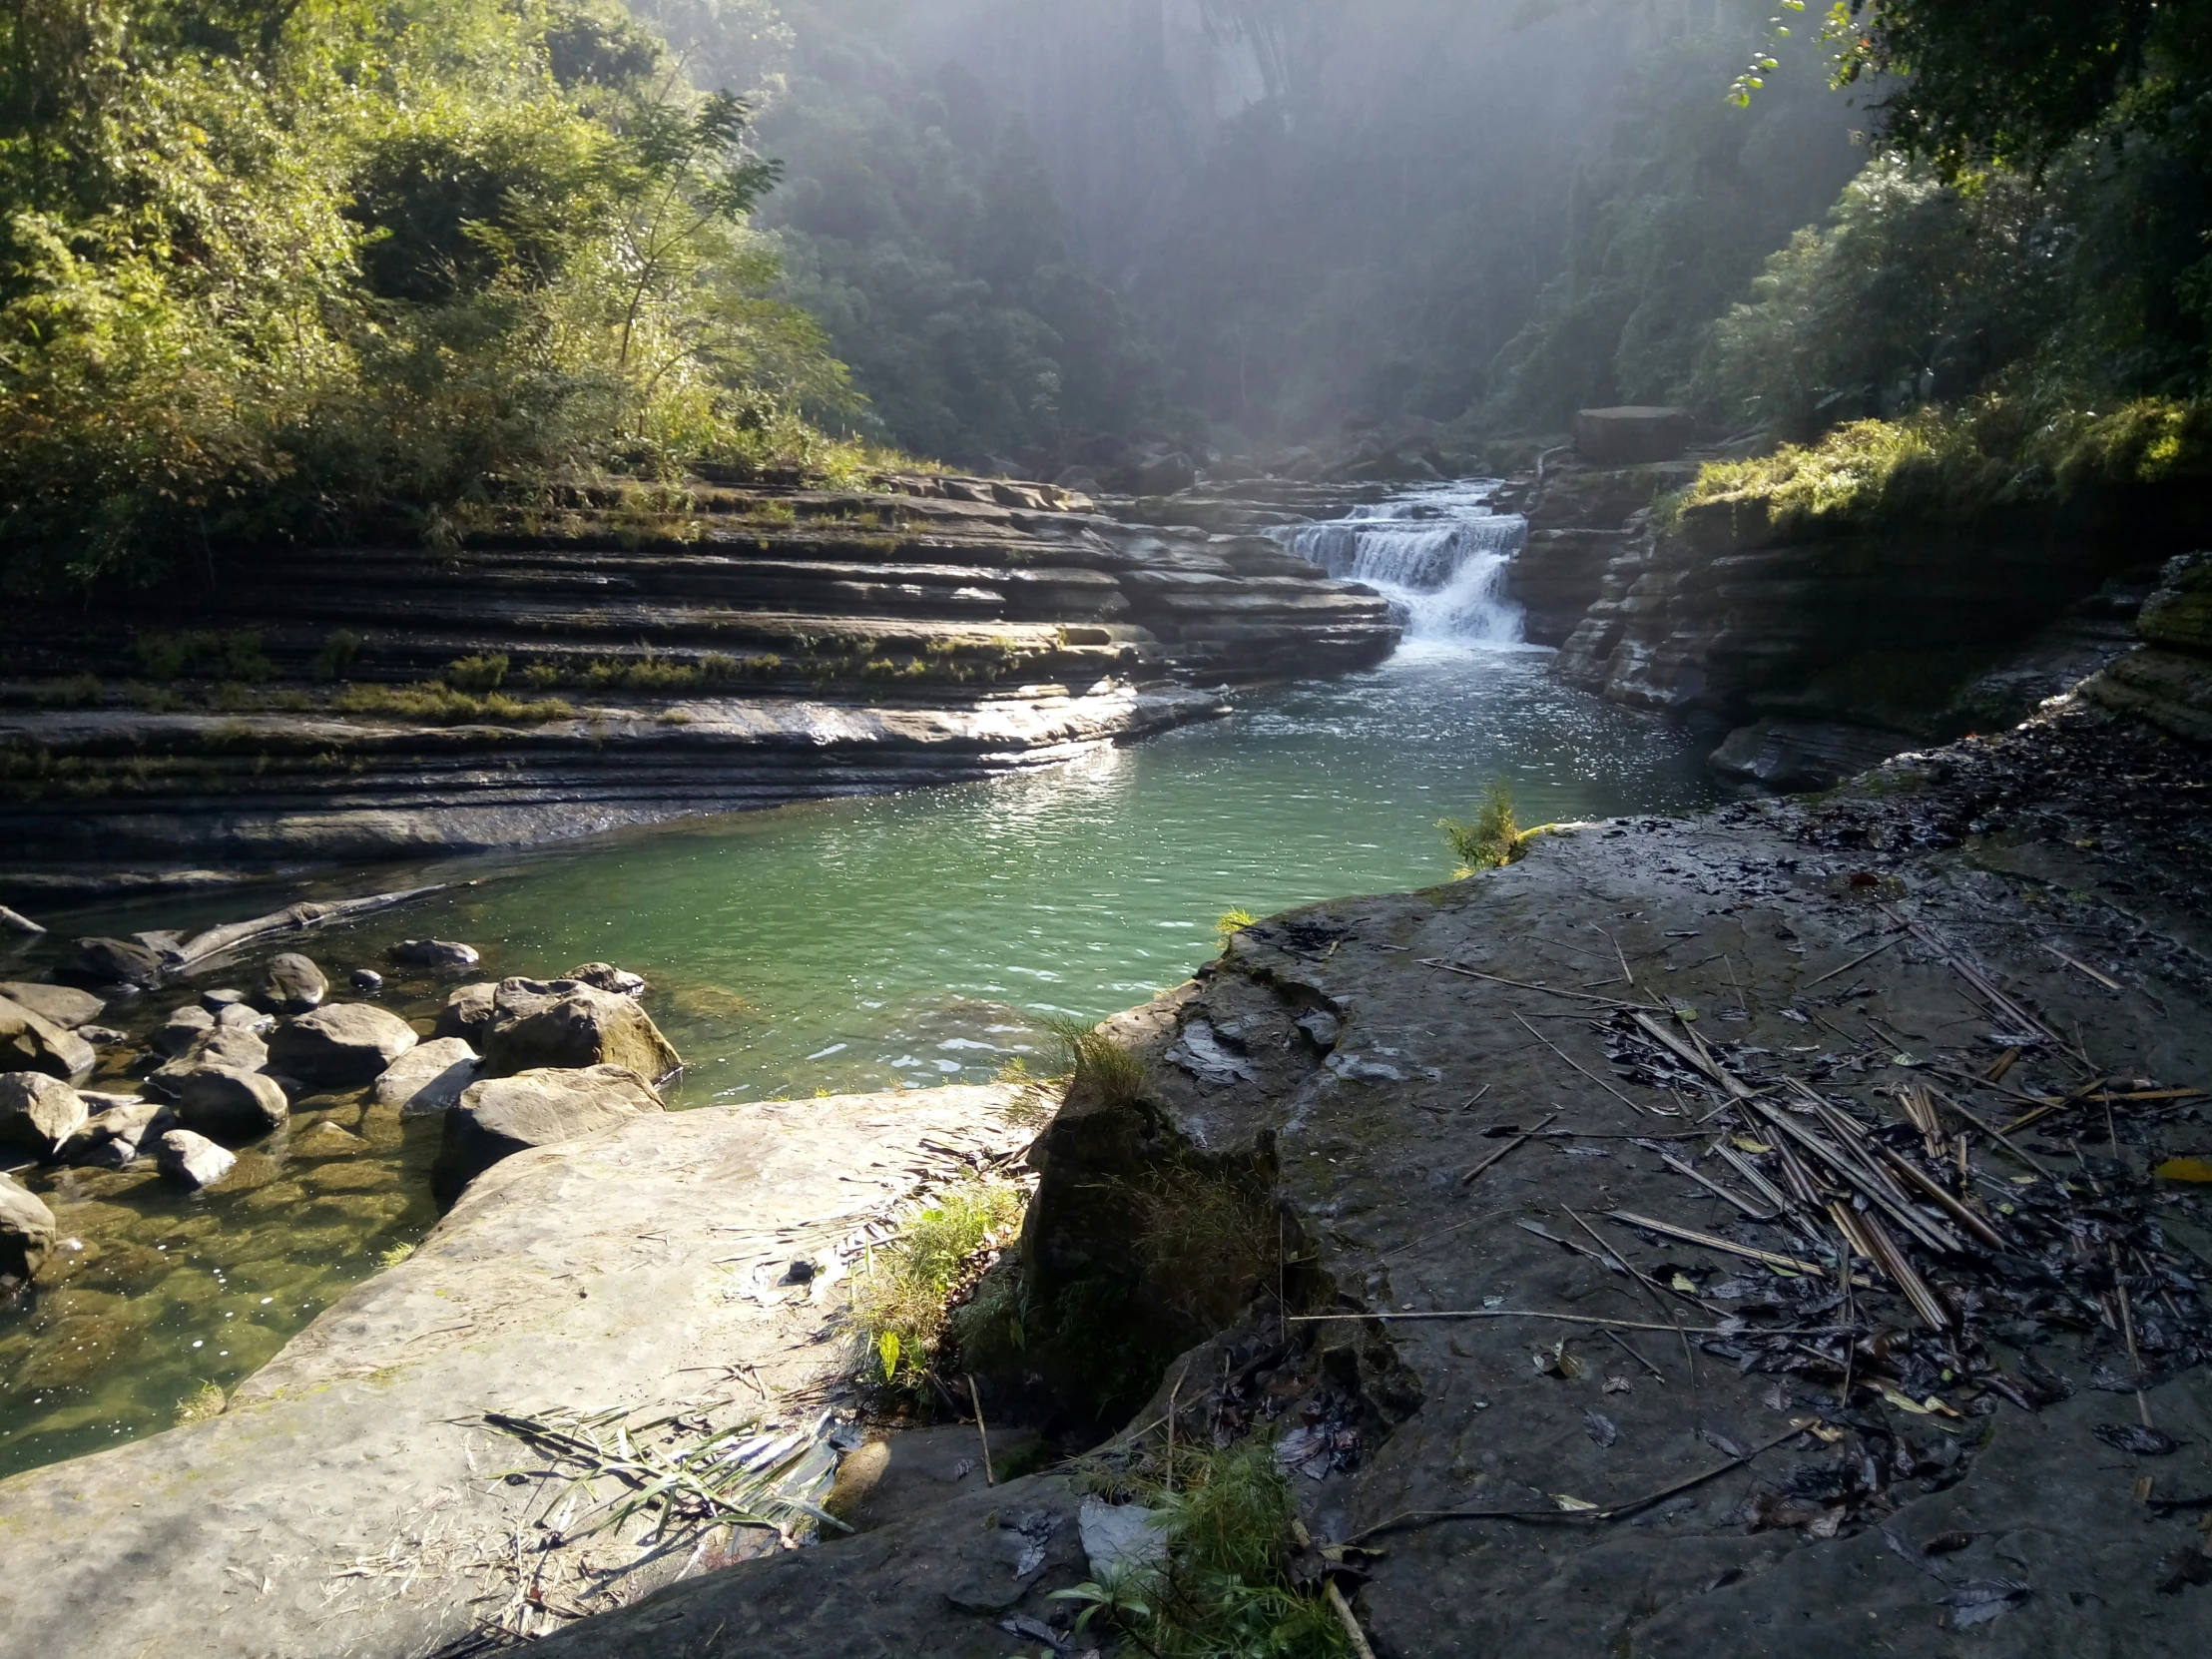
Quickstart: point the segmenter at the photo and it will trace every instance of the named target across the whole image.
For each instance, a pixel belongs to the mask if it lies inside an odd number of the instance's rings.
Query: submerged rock
[[[301,1016],[278,1029],[270,1040],[270,1063],[278,1071],[308,1083],[337,1088],[359,1087],[372,1082],[400,1055],[413,1048],[419,1040],[413,1028],[395,1014],[369,1004],[332,1004]]]
[[[38,1071],[73,1082],[90,1074],[98,1060],[91,1044],[10,999],[0,998],[0,1069]]]
[[[374,995],[382,990],[384,983],[382,975],[370,969],[363,968],[354,970],[351,976],[351,983],[354,991],[367,995]]]
[[[28,1149],[43,1158],[52,1158],[88,1119],[85,1100],[69,1084],[42,1072],[12,1072],[0,1075],[0,1143]]]
[[[287,952],[272,957],[255,985],[254,999],[265,1008],[279,1014],[303,1014],[320,1006],[327,995],[328,981],[319,966],[302,954]]]
[[[584,1069],[541,1069],[472,1084],[446,1117],[444,1137],[433,1173],[433,1189],[441,1204],[450,1205],[470,1180],[499,1161],[530,1148],[585,1139],[611,1131],[641,1113],[663,1111],[662,1101],[649,1082],[633,1070],[617,1065],[598,1065]]]
[[[43,1201],[4,1174],[0,1174],[0,1308],[11,1304],[22,1285],[34,1277],[54,1247],[57,1232],[55,1218]]]
[[[97,936],[74,940],[74,972],[97,984],[117,983],[155,989],[166,979],[167,963],[161,951],[141,941]]]
[[[635,997],[642,997],[649,987],[643,976],[619,968],[610,963],[595,961],[572,968],[563,977],[610,993]]]
[[[635,998],[607,992],[571,979],[546,983],[512,977],[497,986],[493,1014],[479,1046],[489,1075],[506,1076],[534,1069],[572,1069],[606,1065],[625,1067],[653,1081],[680,1069],[682,1060]]]
[[[63,985],[25,982],[0,982],[0,996],[36,1013],[53,1024],[66,1030],[74,1030],[97,1018],[105,1006],[103,999],[85,990]]]
[[[213,1141],[190,1130],[180,1129],[164,1132],[156,1158],[161,1173],[175,1183],[197,1190],[214,1184],[230,1173],[238,1161],[235,1155]]]
[[[261,1138],[284,1124],[290,1107],[282,1087],[270,1075],[213,1065],[202,1066],[179,1084],[175,1115],[188,1129],[227,1143],[240,1143]]]
[[[421,1116],[448,1109],[459,1102],[464,1091],[477,1080],[483,1066],[480,1058],[463,1039],[446,1037],[423,1042],[396,1058],[376,1082],[376,1098],[379,1105],[398,1108],[402,1117]]]

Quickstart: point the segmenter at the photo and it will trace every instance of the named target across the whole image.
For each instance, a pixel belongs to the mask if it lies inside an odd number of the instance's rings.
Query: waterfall
[[[1283,546],[1336,577],[1364,582],[1383,594],[1404,625],[1406,643],[1512,645],[1522,641],[1522,608],[1504,596],[1505,569],[1526,541],[1527,523],[1520,515],[1494,513],[1487,503],[1491,483],[1462,481],[1421,487],[1380,504],[1355,508],[1345,519],[1277,528],[1270,532]]]

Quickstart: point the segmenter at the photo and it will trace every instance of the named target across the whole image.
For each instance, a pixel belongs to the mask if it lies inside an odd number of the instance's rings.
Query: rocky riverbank
[[[2200,750],[2070,702],[2012,735],[1900,759],[1825,802],[1739,807],[1697,824],[1625,820],[1535,838],[1511,867],[1421,894],[1330,903],[1247,928],[1199,979],[1106,1027],[1140,1068],[1091,1069],[1031,1154],[1042,1175],[1022,1247],[1027,1296],[1118,1286],[1131,1343],[1171,1360],[1116,1468],[1160,1463],[1171,1416],[1186,1444],[1265,1435],[1364,1632],[1378,1654],[2194,1654],[2212,1632],[2212,1563],[2199,1522],[2212,1478],[2212,1217],[2203,1201],[2212,1006],[2202,874],[2212,842]],[[1041,1474],[845,1542],[693,1579],[546,1643],[560,1654],[845,1654],[874,1646],[996,1655],[1004,1628],[1067,1642],[1069,1562],[1002,1549],[1007,1518],[1063,1541],[1095,1475]]]
[[[865,491],[740,490],[580,493],[555,509],[497,514],[448,547],[318,549],[236,563],[206,590],[97,609],[10,607],[0,728],[0,853],[12,892],[78,885],[88,871],[177,878],[200,866],[299,865],[519,845],[686,816],[967,779],[1053,762],[1223,712],[1208,688],[1240,680],[1364,668],[1387,655],[1397,636],[1380,599],[1322,575],[1260,535],[1126,524],[1061,491],[996,481],[902,474]]]

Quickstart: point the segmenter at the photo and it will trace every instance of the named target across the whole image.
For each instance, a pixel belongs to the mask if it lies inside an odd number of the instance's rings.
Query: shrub
[[[1454,877],[1459,879],[1513,862],[1520,842],[1509,786],[1501,777],[1492,782],[1471,820],[1444,819],[1438,825],[1458,864]]]
[[[450,663],[447,668],[445,679],[451,685],[466,691],[485,692],[496,690],[505,680],[509,667],[509,657],[503,653],[492,655],[475,655]]]
[[[1100,1028],[1071,1016],[1046,1016],[1037,1022],[1058,1044],[1063,1071],[1072,1076],[1071,1089],[1085,1089],[1103,1104],[1114,1106],[1130,1104],[1142,1097],[1150,1074],[1144,1060]]]

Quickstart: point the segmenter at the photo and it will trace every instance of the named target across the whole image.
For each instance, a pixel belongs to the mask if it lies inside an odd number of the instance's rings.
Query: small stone
[[[394,963],[441,971],[460,972],[476,966],[480,960],[479,952],[471,946],[451,941],[410,939],[393,946],[387,954]]]
[[[191,1130],[177,1129],[162,1134],[156,1164],[165,1177],[190,1189],[202,1189],[219,1181],[235,1167],[237,1159],[233,1153]]]
[[[186,1079],[179,1089],[175,1115],[188,1129],[220,1141],[234,1144],[259,1139],[286,1122],[290,1106],[280,1085],[269,1075],[207,1065]]]
[[[9,999],[0,998],[0,1070],[35,1070],[73,1082],[88,1076],[98,1061],[90,1043]]]
[[[32,935],[43,935],[48,929],[11,908],[0,905],[0,931]]]
[[[202,992],[201,1003],[213,1013],[220,1014],[223,1008],[248,1001],[247,992],[234,988],[219,988]]]
[[[371,969],[361,968],[353,971],[350,977],[351,985],[357,992],[368,995],[374,995],[382,990],[384,983],[383,976]]]
[[[273,957],[266,966],[255,987],[254,1000],[269,1011],[283,1014],[303,1014],[320,1006],[327,994],[328,982],[321,969],[310,958],[297,953],[285,952]]]
[[[74,1034],[82,1040],[97,1046],[112,1046],[128,1042],[129,1034],[113,1027],[88,1024],[77,1028]]]
[[[371,1083],[399,1056],[417,1045],[417,1033],[402,1019],[385,1009],[357,1003],[332,1004],[301,1016],[276,1031],[270,1043],[270,1062],[276,1070],[310,1084],[331,1088],[353,1088]]]
[[[52,1158],[89,1118],[85,1101],[69,1084],[42,1072],[11,1072],[0,1075],[0,1143],[26,1148],[43,1158]]]
[[[166,1057],[174,1056],[188,1047],[202,1034],[215,1028],[215,1015],[205,1007],[195,1004],[180,1007],[172,1011],[164,1023],[153,1032],[151,1042],[154,1049]]]
[[[100,1014],[105,1005],[101,998],[87,991],[68,986],[25,982],[0,982],[0,995],[40,1015],[51,1023],[64,1029],[77,1029]]]
[[[571,969],[564,977],[610,993],[641,998],[648,990],[648,982],[641,976],[605,962],[590,962]]]

